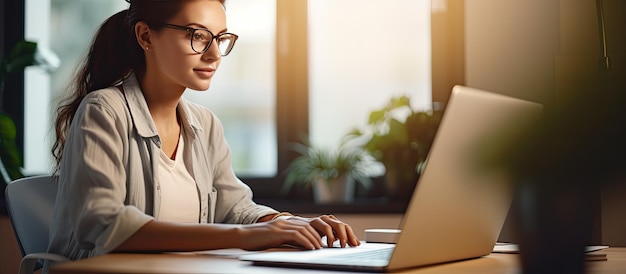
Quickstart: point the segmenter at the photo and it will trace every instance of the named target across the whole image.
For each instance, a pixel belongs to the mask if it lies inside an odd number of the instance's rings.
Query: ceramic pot
[[[330,179],[318,178],[313,181],[313,194],[315,203],[322,204],[345,203],[352,203],[354,198],[355,181],[351,178],[344,175]]]

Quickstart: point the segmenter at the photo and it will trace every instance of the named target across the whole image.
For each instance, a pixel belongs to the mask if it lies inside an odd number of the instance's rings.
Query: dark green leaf
[[[0,113],[0,160],[9,178],[4,178],[4,176],[0,176],[5,184],[13,180],[23,177],[23,175],[21,171],[22,161],[19,150],[15,144],[16,132],[16,128],[12,119],[7,115],[3,113]]]
[[[378,111],[374,111],[370,113],[368,123],[371,125],[376,124],[382,122],[385,118],[385,114],[388,112],[384,110],[380,110]]]
[[[21,41],[16,44],[13,48],[6,61],[5,66],[7,72],[11,72],[32,65],[36,64],[35,56],[37,51],[37,43],[29,41]]]

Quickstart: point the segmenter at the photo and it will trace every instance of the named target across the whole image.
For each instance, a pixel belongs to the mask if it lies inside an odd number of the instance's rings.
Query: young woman
[[[129,9],[115,14],[103,23],[74,82],[71,95],[59,108],[56,124],[57,139],[53,149],[59,176],[59,189],[48,251],[76,259],[112,252],[190,251],[225,248],[262,249],[288,244],[308,249],[322,248],[322,236],[326,236],[329,244],[338,240],[342,246],[356,246],[360,244],[350,226],[329,215],[312,218],[293,216],[253,203],[250,189],[235,177],[231,165],[231,155],[219,120],[208,110],[181,98],[185,89],[207,90],[223,56],[229,53],[238,37],[227,30],[223,0],[130,0]]]

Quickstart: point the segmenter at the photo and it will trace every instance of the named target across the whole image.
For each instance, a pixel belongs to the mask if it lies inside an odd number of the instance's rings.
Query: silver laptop
[[[425,167],[402,220],[401,232],[396,244],[365,243],[358,247],[338,248],[326,248],[310,251],[267,251],[240,256],[239,260],[250,261],[257,265],[264,265],[382,272],[480,257],[491,253],[501,230],[512,201],[512,187],[511,180],[504,171],[492,168],[486,169],[481,165],[483,157],[496,150],[517,134],[520,129],[537,121],[543,109],[540,104],[463,86],[455,86],[438,130]],[[373,258],[371,253],[382,253],[382,258]]]

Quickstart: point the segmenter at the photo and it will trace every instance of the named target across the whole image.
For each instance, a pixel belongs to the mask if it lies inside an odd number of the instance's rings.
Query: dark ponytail
[[[131,43],[127,18],[127,9],[108,18],[100,27],[94,39],[87,55],[82,62],[70,87],[73,92],[65,99],[57,109],[57,113],[55,129],[57,138],[52,148],[52,153],[56,161],[55,173],[58,170],[66,138],[67,131],[68,131],[74,116],[82,100],[89,92],[110,86],[114,83],[119,81],[130,72],[131,68],[128,57],[129,54],[125,53],[130,47]]]
[[[122,79],[133,69],[142,69],[145,62],[145,58],[143,52],[135,38],[134,29],[129,24],[127,15],[129,11],[125,10],[117,13],[112,16],[103,23],[96,35],[90,49],[83,68],[78,75],[80,83],[84,83],[87,92],[109,87]]]

